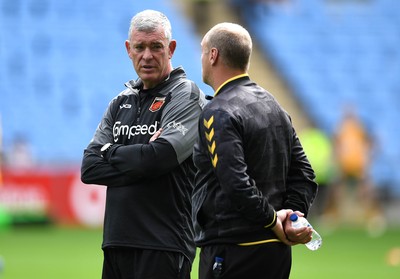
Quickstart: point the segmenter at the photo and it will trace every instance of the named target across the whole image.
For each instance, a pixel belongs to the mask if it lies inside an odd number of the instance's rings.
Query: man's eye
[[[135,46],[134,45],[134,49],[137,51],[140,51],[144,49],[144,47],[139,45]]]

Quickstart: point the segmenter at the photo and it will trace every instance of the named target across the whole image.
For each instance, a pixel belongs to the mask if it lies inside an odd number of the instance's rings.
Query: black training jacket
[[[180,67],[173,70],[168,78],[162,83],[150,90],[143,90],[140,79],[126,84],[127,88],[111,101],[91,141],[85,150],[81,170],[81,178],[84,183],[106,185],[107,191],[104,230],[103,248],[117,246],[174,251],[183,253],[192,261],[195,254],[195,249],[191,219],[191,196],[193,188],[194,168],[192,158],[193,146],[198,134],[197,128],[198,118],[204,103],[204,95],[194,83],[186,78],[184,70]],[[100,156],[100,148],[108,142],[114,143],[104,158]],[[160,128],[164,129],[158,140],[148,143],[151,136]]]
[[[283,209],[299,210],[307,214],[317,190],[317,185],[314,181],[315,176],[292,125],[289,116],[276,101],[272,95],[251,81],[247,75],[242,75],[224,84],[212,101],[205,106],[199,121],[199,140],[194,147],[194,161],[198,170],[195,181],[195,188],[192,201],[196,244],[200,246],[225,243],[248,244],[268,241],[276,238],[271,229],[276,224],[276,211]]]

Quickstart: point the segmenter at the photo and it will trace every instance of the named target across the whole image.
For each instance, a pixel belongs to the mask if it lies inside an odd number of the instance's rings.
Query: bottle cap
[[[215,257],[215,262],[222,263],[224,259],[220,257]]]
[[[290,220],[294,222],[298,220],[298,215],[294,213],[290,215]]]

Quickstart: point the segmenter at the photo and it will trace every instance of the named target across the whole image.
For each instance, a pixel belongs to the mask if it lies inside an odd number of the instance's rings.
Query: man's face
[[[176,41],[172,40],[169,44],[165,36],[163,28],[159,27],[156,31],[150,33],[133,30],[131,36],[131,40],[125,42],[126,48],[129,56],[133,63],[136,72],[142,80],[144,84],[144,89],[153,88],[165,79],[172,69],[170,61],[176,47]]]

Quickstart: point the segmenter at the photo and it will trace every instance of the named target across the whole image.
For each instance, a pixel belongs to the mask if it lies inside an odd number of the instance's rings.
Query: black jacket
[[[198,171],[196,175],[195,188],[192,200],[193,208],[193,220],[195,228],[195,241],[198,246],[219,243],[236,243],[253,242],[276,238],[271,229],[276,223],[276,211],[283,209],[299,210],[307,214],[317,190],[317,185],[314,181],[315,176],[292,125],[289,116],[276,101],[273,96],[250,80],[248,75],[240,76],[224,85],[210,103],[205,106],[199,121],[200,137],[194,148],[194,161]]]
[[[191,217],[191,194],[193,189],[194,167],[191,157],[195,140],[198,134],[197,127],[198,118],[204,103],[204,95],[194,83],[187,79],[182,68],[177,68],[170,74],[169,78],[151,90],[143,90],[141,81],[131,81],[125,85],[129,87],[111,101],[98,127],[92,140],[84,152],[81,171],[81,178],[84,183],[106,185],[107,189],[103,247],[121,246],[182,252],[192,261],[195,254]],[[100,149],[107,142],[114,143],[105,156],[101,158]],[[150,137],[162,126],[163,131],[160,137],[149,144]]]

